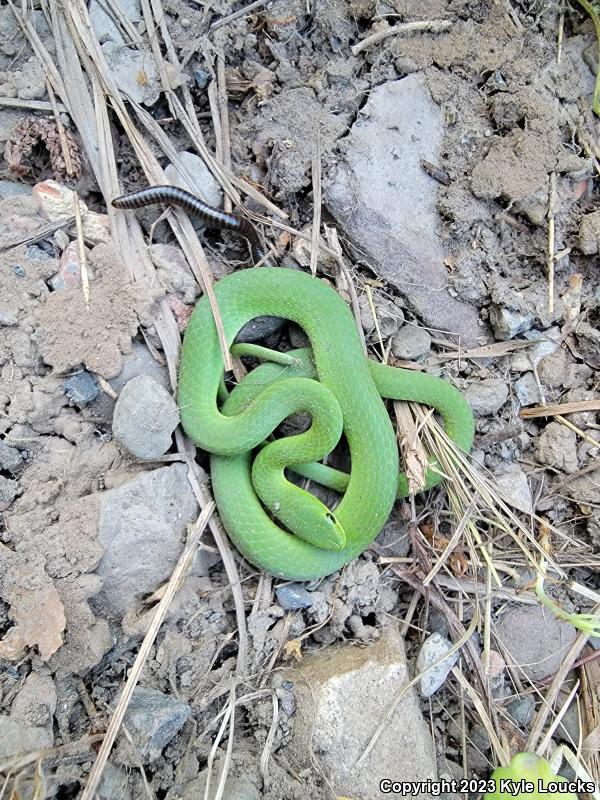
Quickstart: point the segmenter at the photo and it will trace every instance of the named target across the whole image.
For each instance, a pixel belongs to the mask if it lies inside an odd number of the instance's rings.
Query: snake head
[[[334,551],[341,551],[346,545],[346,535],[344,529],[333,513],[327,509],[325,509],[324,519],[318,535],[312,543],[323,549]]]

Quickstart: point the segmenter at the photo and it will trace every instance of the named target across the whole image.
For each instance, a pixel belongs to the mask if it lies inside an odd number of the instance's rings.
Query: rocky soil
[[[248,262],[243,241],[196,227],[207,261],[198,260],[191,227],[150,207],[128,222],[108,208],[113,185],[130,191],[162,176],[223,207],[226,188],[236,187],[283,265],[308,269],[315,199],[321,197],[321,274],[352,296],[371,356],[443,376],[466,394],[477,420],[473,461],[509,497],[535,535],[551,530],[552,559],[578,587],[552,579],[549,592],[566,612],[589,612],[597,596],[600,534],[600,402],[598,122],[591,110],[597,50],[592,23],[575,4],[488,0],[272,0],[253,4],[167,0],[154,4],[91,0],[88,11],[35,3],[25,19],[13,5],[0,6],[0,374],[0,767],[15,798],[81,797],[103,736],[162,594],[210,489],[206,455],[192,452],[182,438],[173,390],[179,340],[198,296],[203,267],[216,279]],[[530,587],[534,573],[522,550],[540,556],[524,535],[520,545],[483,520],[479,528],[503,586],[492,581],[478,542],[464,536],[425,592],[422,583],[458,526],[442,488],[399,504],[373,548],[337,574],[305,586],[262,577],[221,542],[217,523],[203,534],[194,561],[155,639],[97,790],[96,798],[374,800],[381,781],[488,775],[499,758],[490,725],[509,753],[525,749],[554,676],[567,664],[545,725],[569,702],[549,744],[568,743],[592,764],[597,723],[577,710],[594,687],[595,638],[586,645],[573,626],[539,605]],[[283,349],[303,343],[301,330],[268,318],[253,322],[245,338]],[[457,678],[457,666],[484,699],[488,720]],[[201,157],[203,148],[229,166],[220,181]],[[434,27],[393,33],[392,26],[425,19]],[[145,144],[137,146],[122,109],[131,110]],[[333,230],[338,233],[347,282],[340,280]],[[106,65],[105,84],[93,77],[92,56]],[[429,666],[430,670],[395,702],[404,685]],[[446,653],[473,622],[458,652]]]

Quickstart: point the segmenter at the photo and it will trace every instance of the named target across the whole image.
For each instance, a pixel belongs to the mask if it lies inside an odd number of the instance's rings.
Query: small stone
[[[163,749],[173,738],[182,727],[191,714],[191,707],[186,703],[155,689],[138,686],[134,691],[126,712],[123,723],[132,738],[134,746],[143,764],[151,763],[159,757]]]
[[[448,675],[458,660],[458,652],[454,652],[431,669],[420,679],[420,692],[422,697],[427,698],[434,694],[444,683]],[[434,633],[423,642],[417,658],[415,669],[416,673],[422,673],[432,664],[452,648],[452,643],[438,633]]]
[[[178,165],[169,164],[164,170],[169,183],[180,187],[197,195],[208,204],[217,208],[221,208],[223,204],[223,192],[220,185],[214,177],[202,158],[194,153],[187,151],[180,151],[178,155]]]
[[[236,337],[235,342],[244,342],[251,343],[255,342],[280,331],[287,322],[280,317],[264,316],[260,316],[251,320],[242,327]]]
[[[8,758],[14,756],[27,754],[34,751],[51,747],[53,743],[53,737],[45,728],[37,727],[31,727],[11,718],[6,715],[0,715],[0,759]]]
[[[542,358],[539,363],[538,368],[538,376],[543,386],[550,388],[558,388],[564,385],[568,374],[571,363],[571,358],[566,348],[559,347],[552,353]]]
[[[86,371],[79,371],[64,381],[64,390],[72,405],[82,408],[94,400],[98,397],[99,390],[96,380],[93,375]]]
[[[153,105],[159,99],[161,88],[158,71],[154,61],[148,57],[148,53],[144,49],[134,50],[124,46],[116,41],[107,40],[101,45],[101,49],[110,69],[112,77],[122,91],[132,98],[135,102],[149,106]],[[172,87],[176,89],[177,80]]]
[[[549,611],[540,606],[510,606],[496,623],[496,635],[506,654],[508,665],[522,670],[531,681],[540,681],[556,672],[576,636],[576,629],[568,623],[558,619]]]
[[[130,800],[131,794],[128,785],[128,769],[122,767],[118,767],[110,762],[105,765],[102,774],[102,778],[95,794],[95,800]]]
[[[210,73],[202,69],[195,69],[194,72],[194,78],[196,85],[198,89],[203,90],[207,87],[211,79]]]
[[[5,199],[3,198],[21,194],[31,194],[31,187],[25,184],[18,183],[7,180],[0,180],[0,198]]]
[[[51,733],[54,715],[57,705],[57,694],[55,684],[51,676],[32,672],[28,676],[12,704],[11,708],[10,717],[17,722],[26,724],[32,727],[47,728]]]
[[[170,575],[176,563],[187,525],[197,519],[198,505],[187,477],[187,468],[182,463],[140,474],[124,484],[101,494],[98,528],[98,541],[106,549],[97,570],[103,579],[102,590],[95,601],[105,617],[121,619],[128,609],[135,606],[143,595],[155,591]],[[201,550],[196,557],[195,573],[201,572],[208,556]]]
[[[19,495],[21,490],[17,481],[12,479],[5,478],[4,476],[0,475],[0,511],[4,511],[11,505],[15,498]]]
[[[535,707],[535,698],[531,695],[525,695],[508,704],[506,710],[518,727],[523,729],[529,726],[533,718]]]
[[[568,708],[563,716],[559,725],[556,730],[556,734],[560,741],[564,741],[576,750],[579,748],[581,733],[578,708],[576,700],[571,702]],[[561,698],[566,701],[566,694]]]
[[[429,353],[431,345],[431,337],[427,330],[411,325],[404,325],[395,335],[392,341],[392,351],[397,358],[413,361],[415,361]]]
[[[29,245],[26,248],[26,257],[33,261],[49,261],[54,260],[54,249],[52,244],[50,242],[50,250],[42,245],[45,243]]]
[[[113,433],[116,439],[133,455],[141,459],[151,460],[162,456],[171,446],[173,432],[179,423],[179,411],[173,397],[151,377],[142,375],[133,379],[123,388],[115,406],[113,420]]]
[[[497,379],[487,379],[479,382],[470,384],[464,394],[470,405],[474,413],[478,416],[486,416],[494,414],[503,406],[508,397],[508,387],[504,381]]]
[[[531,490],[527,478],[520,465],[516,463],[505,463],[500,465],[495,473],[495,478],[497,483],[514,502],[514,506],[526,513],[533,513],[533,504]]]
[[[541,397],[539,388],[533,372],[527,372],[519,379],[514,383],[514,387],[517,398],[522,407],[533,405],[538,405],[541,401]]]
[[[580,248],[583,253],[588,255],[598,254],[600,246],[600,211],[594,211],[594,212],[584,215],[581,221],[579,229],[579,236]]]
[[[59,272],[50,279],[50,284],[53,290],[80,288],[81,284],[81,265],[77,241],[71,241],[67,246],[61,256],[59,264]]]
[[[16,314],[12,312],[6,311],[0,311],[0,326],[5,327],[14,327],[18,325],[18,318]]]
[[[410,539],[404,522],[399,519],[393,519],[386,524],[378,536],[376,540],[377,545],[384,550],[386,556],[403,557],[407,556],[410,549]]]
[[[276,594],[279,603],[284,610],[290,610],[308,608],[313,604],[314,599],[313,595],[309,592],[300,584],[288,584],[277,587]]]
[[[516,311],[494,304],[490,306],[489,318],[497,340],[504,341],[509,340],[520,334],[529,330],[533,323],[534,318],[532,314]]]
[[[121,373],[109,381],[110,385],[116,392],[120,392],[125,385],[134,378],[144,375],[150,377],[167,391],[170,389],[168,370],[154,357],[146,345],[140,342],[133,342],[131,352],[123,356]]]
[[[21,467],[23,463],[23,459],[19,450],[13,447],[8,446],[2,441],[0,441],[0,469],[3,469],[13,473]]]
[[[562,470],[568,473],[576,472],[578,466],[577,445],[577,438],[575,432],[558,422],[550,422],[536,441],[536,456],[539,462],[553,468]]]
[[[222,800],[260,800],[263,796],[251,778],[245,776],[235,777],[229,774],[225,781],[223,792],[221,796]],[[171,789],[167,794],[165,800],[198,800],[205,797],[208,770],[203,770],[197,778],[186,784],[180,789]],[[213,769],[211,780],[211,790],[215,782],[215,770]],[[212,790],[209,796],[214,796]]]
[[[536,342],[529,348],[516,352],[511,356],[510,363],[510,371],[522,373],[530,371],[532,367],[538,365],[541,359],[555,352],[559,345],[562,334],[559,327],[554,327],[544,332],[535,329],[525,332],[524,339],[532,340]]]

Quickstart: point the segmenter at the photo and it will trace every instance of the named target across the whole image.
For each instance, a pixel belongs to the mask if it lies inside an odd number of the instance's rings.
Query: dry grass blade
[[[102,744],[89,776],[88,780],[80,800],[93,800],[105,766],[122,723],[125,713],[146,661],[175,594],[180,587],[190,567],[201,537],[214,511],[214,503],[209,503],[203,510],[191,531],[185,546],[175,567],[148,631],[143,640],[111,719]]]
[[[456,359],[492,358],[507,355],[519,350],[529,348],[544,339],[522,341],[518,340],[514,341],[499,342],[474,348],[464,351],[454,351],[435,355],[427,361],[432,363],[440,361]]]
[[[354,56],[373,45],[391,36],[408,33],[424,31],[437,33],[445,31],[452,27],[452,22],[444,20],[425,20],[405,23],[400,23],[385,30],[379,31],[367,37],[358,44],[351,47],[351,50]]]
[[[469,697],[476,709],[484,727],[485,727],[499,762],[503,766],[507,766],[510,760],[509,756],[502,745],[497,735],[494,727],[477,693],[461,671],[459,667],[455,666],[452,670],[452,673]]]
[[[321,148],[320,131],[317,131],[316,150],[312,163],[313,208],[312,233],[311,243],[310,266],[311,274],[315,277],[319,258],[320,233],[321,221],[322,192],[321,169]]]
[[[523,418],[534,418],[568,414],[573,413],[593,411],[600,411],[600,400],[587,400],[544,406],[539,406],[521,409],[519,415]]]

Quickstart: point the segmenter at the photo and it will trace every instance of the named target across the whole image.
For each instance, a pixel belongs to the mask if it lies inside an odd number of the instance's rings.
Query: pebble
[[[534,318],[532,314],[516,311],[494,304],[490,305],[489,317],[496,339],[503,341],[509,340],[520,334],[529,330],[532,326]]]
[[[57,705],[57,695],[55,683],[51,676],[32,672],[27,677],[21,689],[12,704],[10,714],[10,718],[20,723],[24,723],[32,727],[46,728],[51,734],[54,715]]]
[[[23,464],[23,459],[20,451],[16,448],[7,445],[2,441],[0,441],[0,469],[3,469],[13,473]]]
[[[535,708],[535,698],[531,695],[525,695],[512,701],[507,705],[506,710],[518,727],[523,729],[529,726],[533,719]]]
[[[527,372],[513,384],[516,396],[521,406],[526,407],[532,405],[539,405],[541,401],[541,397],[538,385],[533,372]]]
[[[498,468],[494,474],[497,483],[514,501],[515,506],[525,513],[533,513],[533,504],[531,491],[527,477],[518,463],[503,463]]]
[[[25,184],[13,182],[8,180],[0,180],[0,198],[5,199],[3,198],[21,194],[31,194],[31,187]]]
[[[388,522],[378,536],[376,542],[379,547],[384,548],[386,556],[403,557],[407,556],[410,549],[410,539],[404,522],[399,519],[393,519]]]
[[[147,375],[168,391],[171,387],[167,368],[156,359],[145,344],[141,342],[133,342],[131,352],[123,356],[121,373],[109,381],[112,388],[118,393],[132,379],[141,375]]]
[[[71,241],[67,246],[61,256],[59,264],[59,272],[50,279],[50,284],[53,290],[68,289],[78,289],[81,285],[81,265],[77,241]]]
[[[0,511],[4,511],[9,507],[20,492],[20,488],[18,482],[15,480],[6,478],[0,474]]]
[[[0,326],[5,327],[14,327],[18,325],[18,317],[15,313],[7,311],[0,311]]]
[[[115,406],[113,420],[113,433],[116,439],[133,455],[141,459],[151,460],[162,456],[171,446],[173,432],[179,423],[180,416],[175,400],[162,386],[149,376],[141,375],[128,382],[121,392]]]
[[[140,474],[127,482],[101,494],[98,530],[98,538],[105,551],[97,570],[104,582],[96,601],[105,616],[120,620],[128,609],[136,605],[141,597],[154,591],[169,577],[177,561],[187,526],[197,518],[198,506],[187,477],[187,469],[184,464],[179,463]],[[205,551],[199,551],[196,557],[195,573],[201,572],[207,558]]]
[[[94,376],[90,373],[86,371],[81,371],[74,374],[65,380],[63,385],[66,394],[72,405],[82,408],[94,400],[95,400],[99,393],[98,385]]]
[[[163,749],[173,738],[182,727],[191,714],[192,708],[186,703],[155,689],[138,686],[134,690],[124,718],[123,724],[127,729],[133,741],[134,746],[143,764],[151,763],[159,757]]]
[[[211,79],[210,73],[202,69],[195,69],[194,72],[194,78],[196,85],[198,89],[203,90],[207,87]]]
[[[128,787],[128,770],[123,767],[117,767],[109,761],[104,767],[101,780],[95,795],[95,800],[130,800],[131,793]]]
[[[398,358],[413,361],[415,361],[429,353],[431,345],[431,337],[428,331],[422,328],[411,325],[404,325],[395,335],[392,341],[392,352]]]
[[[600,211],[595,211],[583,216],[579,228],[579,236],[580,248],[583,253],[589,255],[598,254],[600,246]]]
[[[192,192],[213,207],[221,208],[223,204],[223,192],[219,183],[214,177],[202,158],[194,153],[187,151],[180,151],[178,155],[178,167],[170,163],[165,169],[165,173],[168,183],[175,185]]]
[[[288,584],[277,587],[275,594],[279,603],[284,610],[292,610],[305,608],[309,608],[313,603],[314,598],[312,594],[305,589],[301,584]]]
[[[576,636],[576,629],[568,623],[558,619],[548,610],[537,606],[509,606],[496,623],[495,630],[497,637],[505,652],[508,665],[521,669],[530,680],[539,681],[555,673]]]
[[[559,327],[553,327],[544,332],[536,329],[525,332],[523,338],[527,340],[532,340],[536,342],[529,348],[514,353],[510,358],[510,371],[522,373],[530,371],[533,367],[538,365],[541,359],[555,352],[559,345],[562,334]]]
[[[538,367],[538,376],[542,385],[548,388],[558,388],[564,385],[568,374],[571,363],[571,357],[566,348],[559,347],[552,353],[543,357],[540,361]]]
[[[420,680],[420,692],[422,697],[427,698],[434,694],[444,683],[450,672],[458,660],[458,652],[454,652],[426,673]],[[433,633],[422,643],[416,662],[415,672],[420,673],[451,649],[452,643],[438,633]]]
[[[53,737],[45,728],[29,726],[6,715],[0,715],[0,760],[13,756],[25,754],[52,746],[53,742]]]
[[[281,317],[261,316],[251,320],[242,327],[236,337],[235,342],[244,342],[253,343],[280,331],[287,322]]]
[[[134,50],[123,46],[119,43],[110,40],[101,45],[101,49],[110,69],[113,78],[121,91],[131,97],[135,102],[149,106],[153,105],[160,96],[161,86],[157,68],[154,61],[144,49]],[[142,81],[139,76],[143,76]]]
[[[538,438],[535,445],[536,457],[539,462],[553,468],[562,470],[567,473],[575,472],[578,466],[577,439],[576,433],[558,422],[550,422]]]
[[[478,416],[486,416],[494,414],[503,406],[508,397],[508,386],[504,381],[497,379],[485,379],[485,380],[470,384],[464,394],[470,405],[474,413]]]
[[[53,245],[50,245],[51,251],[43,246],[43,243],[39,244],[28,245],[25,250],[27,258],[33,261],[49,261],[54,260],[54,250]]]

